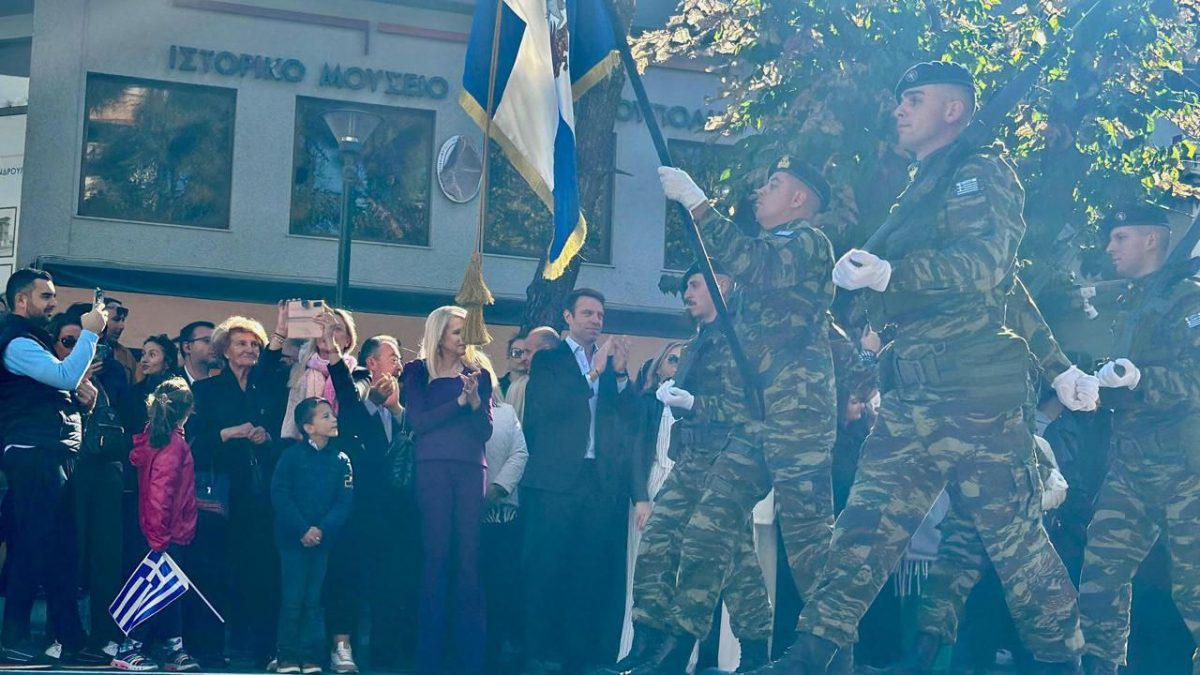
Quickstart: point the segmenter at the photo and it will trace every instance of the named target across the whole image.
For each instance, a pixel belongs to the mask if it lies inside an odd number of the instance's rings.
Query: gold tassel
[[[468,314],[463,331],[463,338],[466,344],[476,346],[484,346],[491,342],[492,338],[487,329],[483,314],[484,306],[494,304],[495,300],[483,277],[481,255],[477,250],[473,255],[464,277],[463,282],[455,299],[456,304],[466,309]]]

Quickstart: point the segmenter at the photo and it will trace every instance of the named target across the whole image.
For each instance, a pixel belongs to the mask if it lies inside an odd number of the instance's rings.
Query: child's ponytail
[[[192,393],[185,380],[179,377],[173,377],[161,383],[147,399],[149,441],[152,448],[162,448],[169,444],[174,431],[192,412],[194,401]]]

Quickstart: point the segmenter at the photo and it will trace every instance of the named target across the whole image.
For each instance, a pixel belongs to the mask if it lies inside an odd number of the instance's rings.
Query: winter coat
[[[138,477],[139,521],[143,534],[154,551],[164,551],[171,545],[188,545],[194,537],[197,519],[194,462],[190,448],[181,431],[176,428],[165,448],[155,448],[150,445],[148,431],[134,435],[134,448],[130,454],[130,462],[136,468]]]

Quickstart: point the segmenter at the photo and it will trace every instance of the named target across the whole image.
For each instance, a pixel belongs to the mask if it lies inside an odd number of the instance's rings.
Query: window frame
[[[81,98],[79,153],[75,166],[78,173],[75,185],[72,218],[91,221],[125,223],[211,232],[221,232],[228,233],[233,231],[233,209],[235,158],[237,127],[238,88],[182,82],[87,70],[84,74]],[[128,218],[118,218],[82,213],[84,184],[87,174],[84,169],[88,141],[88,108],[87,89],[89,81],[94,76],[139,83],[152,87],[168,85],[172,88],[199,90],[218,90],[232,95],[228,150],[227,174],[225,178],[229,185],[225,224],[221,227]]]

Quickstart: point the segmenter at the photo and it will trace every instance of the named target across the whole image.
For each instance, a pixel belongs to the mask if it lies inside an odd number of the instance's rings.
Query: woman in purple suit
[[[479,546],[486,491],[485,445],[492,432],[491,404],[492,390],[491,364],[483,353],[464,343],[462,335],[467,310],[452,305],[434,309],[426,321],[419,359],[405,366],[402,377],[407,419],[415,435],[415,487],[420,517],[423,564],[419,606],[418,644],[415,662],[416,675],[432,675],[459,671],[465,675],[482,675],[484,668],[485,632],[484,603],[479,571]],[[447,617],[453,620],[453,645],[447,650]],[[457,657],[457,669],[443,663],[449,652]]]

